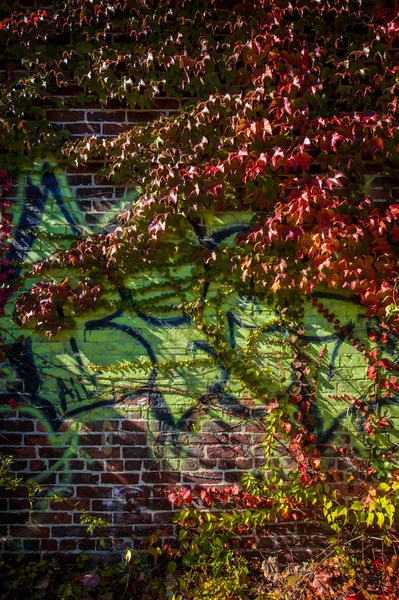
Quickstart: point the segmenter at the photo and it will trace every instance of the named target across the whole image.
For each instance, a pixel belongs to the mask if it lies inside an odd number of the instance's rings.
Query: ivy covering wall
[[[361,455],[377,468],[397,453],[397,389],[399,214],[397,103],[398,11],[372,2],[356,0],[289,2],[143,2],[61,2],[47,8],[5,9],[0,25],[1,62],[0,120],[1,248],[1,355],[4,380],[1,411],[4,417],[3,446],[16,455],[15,469],[24,479],[39,481],[71,500],[61,507],[49,499],[37,500],[35,512],[28,511],[28,500],[5,499],[4,534],[13,538],[5,548],[50,551],[76,549],[76,543],[64,539],[81,532],[74,501],[95,512],[109,512],[117,535],[139,532],[170,516],[158,488],[172,483],[227,484],[264,465],[264,444],[287,469],[298,469],[303,486],[326,482],[331,469],[343,469],[339,456]],[[142,496],[144,509],[132,514],[128,503]],[[89,551],[104,551],[97,540],[85,540]],[[304,545],[296,530],[291,532],[296,546]]]

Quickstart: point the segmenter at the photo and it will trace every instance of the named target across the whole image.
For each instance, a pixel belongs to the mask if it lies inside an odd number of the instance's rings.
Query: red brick
[[[41,547],[42,551],[57,551],[58,549],[58,541],[53,539],[42,539],[41,542]]]
[[[52,526],[52,537],[62,538],[77,537],[82,537],[86,534],[87,530],[87,525],[74,525],[64,526]]]
[[[238,469],[247,469],[249,470],[253,468],[253,459],[249,458],[236,458],[235,462],[237,470]]]
[[[106,124],[106,123],[102,125],[103,129],[103,132],[102,130],[103,135],[120,135],[120,134],[125,132],[131,130],[133,126],[132,124],[119,124],[115,123],[111,124]]]
[[[175,110],[179,108],[180,104],[179,100],[175,99],[156,99],[155,104],[155,108],[162,109],[171,110]]]
[[[92,539],[84,539],[79,541],[78,540],[77,546],[79,550],[86,551],[94,550],[96,547],[96,540]]]
[[[65,453],[65,448],[54,447],[53,446],[49,446],[40,448],[40,446],[38,450],[38,451],[40,458],[48,458],[53,459],[58,458],[62,458]]]
[[[74,459],[69,461],[68,465],[70,470],[73,471],[78,471],[82,470],[86,468],[86,462],[82,460],[74,460]],[[49,461],[49,466],[52,467],[56,462],[57,461]]]
[[[96,419],[85,425],[86,430],[87,433],[92,432],[97,432],[106,433],[118,430],[120,422],[119,420],[112,420]],[[114,188],[106,187],[102,188],[102,194],[98,194],[101,188],[92,187],[90,191],[95,192],[97,196],[100,195],[107,195],[109,191],[113,192]]]
[[[200,433],[198,434],[190,434],[190,443],[196,444],[200,444],[201,446],[214,445],[221,445],[230,443],[230,438],[229,434],[225,433],[221,433],[217,435]],[[203,450],[202,454],[204,455],[205,453]]]
[[[3,446],[17,446],[21,445],[22,441],[22,435],[20,435],[13,433],[0,433],[0,447]]]
[[[73,476],[73,482],[76,484],[82,484],[86,485],[97,484],[99,483],[100,478],[99,474],[95,473],[75,473]]]
[[[80,121],[84,121],[84,111],[79,111],[81,110],[76,111],[66,110],[46,110],[46,116],[49,121],[58,122],[66,122],[68,123]]]
[[[67,180],[69,185],[72,186],[87,186],[92,185],[92,176],[90,175],[75,175],[67,174]]]
[[[116,471],[121,472],[119,471],[124,471],[124,461],[120,460],[107,460],[105,461],[104,462],[104,469],[107,471],[112,472]],[[141,461],[137,461],[138,464],[141,465]],[[136,469],[132,469],[130,470],[134,470]]]
[[[114,512],[112,511],[118,512],[126,509],[124,508],[127,504],[127,502],[123,502],[116,500],[92,500],[92,511],[99,512]]]
[[[117,445],[104,448],[90,447],[84,447],[84,452],[93,458],[103,459],[112,458],[120,458],[120,449]]]
[[[117,524],[130,524],[151,523],[151,514],[144,512],[137,513],[133,512],[129,513],[125,513],[117,512],[114,516],[114,522]]]
[[[35,461],[30,461],[30,465],[29,467],[31,471],[43,471],[48,469],[47,465],[44,461],[34,460]]]
[[[13,459],[13,460],[10,471],[14,473],[18,473],[19,471],[23,471],[28,468],[28,464],[29,464],[27,460],[17,460]]]
[[[104,162],[90,162],[87,164],[80,164],[75,167],[71,166],[68,167],[70,173],[87,173],[94,174],[104,166]]]
[[[126,111],[108,111],[101,110],[97,111],[92,111],[87,113],[87,120],[91,122],[107,122],[111,123],[120,122],[124,122],[126,119]]]
[[[139,481],[139,473],[103,473],[101,476],[101,483],[106,484],[126,485],[137,484]]]
[[[10,535],[15,537],[24,538],[49,538],[50,530],[48,527],[38,527],[32,526],[28,527],[16,526],[10,526]]]
[[[49,442],[48,437],[47,435],[34,435],[26,434],[24,437],[24,444],[28,446],[48,446]]]
[[[150,510],[156,511],[163,510],[167,510],[171,508],[171,502],[166,498],[168,497],[163,497],[161,498],[150,498],[144,501],[143,502],[143,509],[145,506],[145,509]]]
[[[236,433],[232,433],[230,439],[231,443],[236,445],[247,444],[251,441],[251,438],[249,434]]]
[[[36,424],[36,431],[39,432],[47,434],[49,433],[49,429],[47,423],[45,422],[37,421]]]
[[[142,421],[125,420],[121,422],[121,427],[122,431],[144,432],[146,428],[146,424]]]
[[[166,472],[161,472],[142,472],[142,478],[143,482],[147,483],[160,484],[172,484],[180,482],[181,478],[180,473]]]
[[[77,544],[78,543],[74,540],[66,539],[61,539],[59,542],[59,550],[65,552],[69,552],[75,550],[76,550]]]
[[[75,498],[71,498],[71,500],[53,501],[50,502],[50,506],[51,510],[56,511],[70,511],[75,509],[78,510],[90,510],[91,502],[89,498],[80,498],[77,501]]]
[[[199,461],[195,459],[189,458],[185,459],[182,459],[180,465],[181,463],[181,470],[189,470],[194,471],[192,470],[197,470],[199,466]]]
[[[71,515],[65,512],[52,512],[48,511],[46,512],[32,512],[31,517],[31,521],[35,524],[67,524],[72,522],[72,518]]]
[[[255,433],[261,433],[265,431],[265,426],[261,424],[253,423],[248,423],[244,425],[244,432]]]
[[[243,455],[243,450],[240,448],[231,447],[227,446],[218,446],[216,447],[211,447],[207,448],[207,456],[210,458],[218,458],[231,459],[239,455]]]
[[[170,524],[177,512],[173,511],[161,511],[163,512],[158,512],[154,514],[154,522],[160,524]]]
[[[63,128],[69,131],[73,134],[78,135],[86,135],[97,134],[101,133],[101,127],[99,124],[79,123],[64,123]]]
[[[142,469],[142,461],[138,460],[126,460],[125,463],[124,470],[127,471],[141,471]]]
[[[34,421],[25,419],[9,419],[3,420],[3,418],[0,422],[0,429],[3,429],[8,432],[27,432],[34,431]]]
[[[233,459],[221,459],[217,461],[217,468],[223,470],[231,470],[236,468],[235,460]]]
[[[101,460],[97,460],[95,461],[87,461],[85,465],[85,470],[89,471],[90,472],[97,472],[95,473],[101,472],[105,470],[105,462],[107,461]]]
[[[125,446],[123,445],[145,446],[147,443],[147,437],[145,433],[129,433],[123,435],[119,434],[113,436],[113,444],[118,445]]]
[[[15,497],[22,498],[28,498],[29,496],[29,488],[25,486],[20,486],[15,489],[9,490],[11,489],[5,489],[5,487],[4,486],[0,486],[0,496],[3,498],[11,498]]]
[[[158,460],[154,459],[150,460],[144,460],[143,463],[143,468],[144,470],[155,471],[160,471],[160,463]]]
[[[112,495],[112,487],[92,486],[76,486],[76,496],[79,500],[80,497],[85,498],[110,498]]]
[[[113,198],[114,188],[112,187],[92,187],[90,188],[81,188],[76,191],[76,196],[78,199],[97,198]],[[93,436],[93,440],[95,435],[100,439],[101,436],[98,435],[98,433],[87,433],[88,437]],[[103,433],[104,431],[103,427],[99,430]],[[84,437],[84,433],[81,437]]]
[[[150,122],[161,117],[161,116],[165,116],[166,113],[163,111],[150,110],[152,111],[128,111],[127,116],[127,120],[134,123],[139,123]]]
[[[28,552],[39,552],[41,544],[40,545],[41,540],[37,539],[33,539],[35,540],[23,540],[23,546],[25,551]]]
[[[236,470],[238,471],[234,471],[226,472],[224,475],[225,481],[230,483],[235,483],[239,482],[246,473],[247,472],[240,471]]]
[[[29,513],[27,512],[9,512],[7,513],[0,513],[0,523],[3,524],[14,524],[12,525],[22,524],[26,523],[29,517]]]
[[[183,474],[183,483],[193,483],[191,482],[197,483],[200,485],[212,485],[216,484],[221,483],[223,477],[223,473],[216,471],[198,471],[192,474]]]
[[[147,447],[125,447],[123,448],[122,449],[122,454],[124,458],[146,458],[151,455],[149,454],[151,453],[149,448]]]
[[[28,498],[16,499],[18,498],[10,498],[8,501],[8,510],[12,511],[16,510],[17,511],[23,510],[30,509],[30,503]]]

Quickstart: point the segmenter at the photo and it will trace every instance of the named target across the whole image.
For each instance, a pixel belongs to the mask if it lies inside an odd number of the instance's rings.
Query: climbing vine
[[[397,303],[399,208],[393,187],[398,171],[397,95],[398,87],[397,47],[399,26],[399,12],[370,1],[351,0],[298,2],[258,0],[248,3],[210,1],[160,2],[126,0],[117,3],[72,1],[56,3],[53,9],[9,13],[0,23],[0,40],[8,74],[0,89],[0,102],[5,118],[0,125],[0,140],[9,153],[0,157],[14,174],[24,160],[37,160],[51,150],[67,167],[102,161],[100,175],[115,183],[136,186],[141,196],[119,216],[118,225],[108,234],[88,235],[71,244],[70,248],[35,264],[28,278],[29,289],[15,300],[15,321],[22,326],[32,326],[49,336],[75,327],[77,318],[94,310],[142,311],[150,315],[181,312],[213,348],[215,361],[241,381],[251,400],[265,405],[266,414],[276,413],[298,459],[304,485],[321,462],[314,432],[317,374],[325,357],[322,350],[315,361],[303,336],[304,303],[310,301],[341,338],[361,353],[371,387],[367,397],[341,396],[362,415],[363,431],[371,436],[390,425],[386,418],[369,409],[379,399],[390,400],[399,388],[396,363],[383,352],[399,329]],[[254,366],[253,349],[265,329],[263,323],[251,328],[244,350],[233,349],[225,319],[231,294],[251,297],[276,311],[272,325],[280,331],[279,345],[289,347],[295,371],[295,384],[283,393],[271,392],[276,375]],[[102,106],[154,107],[160,98],[181,98],[183,107],[172,116],[139,126],[115,138],[87,137],[73,141],[69,133],[50,123],[43,107],[66,108],[95,102]],[[377,320],[378,330],[370,330],[368,340],[360,340],[320,299],[320,294],[340,291],[366,308],[366,316]],[[204,224],[209,216],[241,210],[252,214],[250,226],[237,234],[234,244],[208,237]],[[142,297],[132,291],[132,278],[143,271],[163,272],[165,291]],[[375,205],[370,195],[369,176],[379,172],[389,179],[390,204]],[[181,281],[179,267],[190,265],[191,276]]]

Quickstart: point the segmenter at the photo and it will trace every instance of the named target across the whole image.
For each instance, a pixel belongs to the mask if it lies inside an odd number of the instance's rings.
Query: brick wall
[[[207,411],[198,430],[193,430],[190,393],[203,398],[221,377],[220,367],[214,364],[194,372],[184,366],[170,373],[154,375],[154,359],[182,361],[193,356],[209,359],[210,355],[201,350],[200,339],[187,322],[174,326],[161,314],[162,323],[157,325],[141,316],[98,314],[79,320],[77,330],[48,341],[32,331],[20,331],[12,321],[12,302],[8,303],[4,324],[3,341],[14,346],[8,360],[2,367],[0,453],[14,455],[13,472],[25,482],[36,482],[45,488],[30,499],[26,486],[13,491],[2,490],[0,502],[0,533],[3,552],[85,552],[110,557],[110,547],[100,545],[102,534],[88,536],[80,520],[82,510],[109,519],[111,535],[129,541],[160,527],[168,537],[173,532],[172,517],[174,508],[165,497],[165,490],[174,485],[223,485],[236,482],[249,470],[261,469],[264,464],[263,431],[258,419],[263,409],[246,405],[236,381],[224,381],[230,396],[219,394],[216,407]],[[355,335],[361,338],[379,325],[366,318],[365,311],[345,296],[320,295],[306,305],[305,331],[314,356],[324,344],[328,354],[319,382],[320,431],[316,432],[321,446],[338,441],[363,448],[358,425],[345,413],[347,404],[335,398],[347,393],[360,395],[367,388],[364,360],[349,342],[343,342],[320,314],[325,307],[339,316],[341,322],[353,325]],[[22,172],[11,193],[16,227],[22,213],[32,205],[28,181],[45,196],[44,173],[52,172],[69,215],[88,233],[112,227],[113,213],[129,201],[130,190],[109,184],[97,175],[99,162],[66,172],[50,158],[48,162],[37,166],[36,171]],[[76,138],[88,136],[112,137],[129,130],[133,124],[169,117],[189,99],[159,98],[152,110],[131,110],[115,104],[106,109],[96,104],[64,110],[47,110],[47,117]],[[40,237],[39,233],[64,232],[67,245],[72,228],[50,193],[31,248],[22,253],[26,267],[55,250],[60,242]],[[260,340],[257,369],[279,369],[278,386],[283,390],[292,374],[292,359],[270,334]],[[234,330],[234,348],[239,348],[250,328],[272,320],[273,309],[262,305],[257,313],[252,303],[237,296],[230,301],[242,324]],[[284,527],[284,543],[294,551],[303,551],[312,543],[313,552],[322,540],[315,528],[311,535],[302,523],[287,523]],[[377,204],[399,199],[397,182],[370,171],[370,193]],[[209,235],[225,227],[227,240],[230,225],[248,225],[250,214],[224,214],[206,223]],[[133,286],[139,295],[156,294],[164,274],[145,273]],[[340,458],[328,455],[325,465],[340,469],[345,466]],[[151,363],[145,373],[126,366],[143,360]],[[272,547],[281,540],[277,525],[268,542]],[[288,456],[281,455],[279,461],[287,470],[293,467]],[[396,358],[397,339],[386,349]],[[397,419],[396,409],[389,406],[389,418]],[[64,500],[55,500],[48,496],[55,493]],[[172,385],[183,392],[169,391]],[[156,391],[142,390],[155,385]]]

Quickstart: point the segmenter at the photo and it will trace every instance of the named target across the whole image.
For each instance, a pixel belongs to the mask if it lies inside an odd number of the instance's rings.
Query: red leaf
[[[394,218],[397,219],[399,218],[399,204],[393,204],[389,206],[389,209]]]

